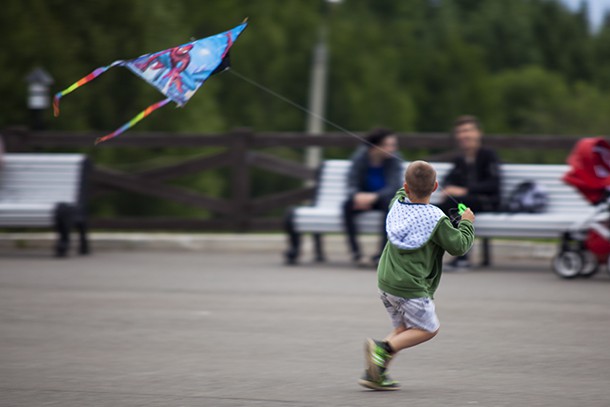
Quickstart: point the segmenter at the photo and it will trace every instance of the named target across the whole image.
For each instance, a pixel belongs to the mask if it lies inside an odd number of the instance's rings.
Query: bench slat
[[[32,153],[10,153],[3,156],[4,165],[0,170],[0,226],[37,226],[53,226],[53,213],[57,204],[61,202],[77,205],[78,203],[83,166],[86,156],[81,154]]]

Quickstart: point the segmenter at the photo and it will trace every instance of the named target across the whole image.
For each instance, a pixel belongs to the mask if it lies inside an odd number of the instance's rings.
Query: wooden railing
[[[91,178],[92,196],[102,196],[110,191],[129,192],[179,203],[210,211],[214,215],[207,219],[167,217],[92,217],[91,224],[93,228],[217,231],[250,231],[281,230],[282,215],[264,216],[270,212],[280,212],[292,205],[300,204],[313,197],[315,188],[303,182],[315,180],[316,170],[308,168],[302,163],[285,159],[259,150],[271,147],[303,148],[314,146],[354,149],[362,142],[348,134],[332,133],[314,137],[301,133],[252,132],[242,129],[223,134],[196,134],[144,133],[132,132],[93,148],[93,142],[100,133],[40,131],[36,132],[12,128],[1,131],[7,150],[12,152],[59,151],[76,151],[94,153],[95,149],[134,149],[184,148],[189,149],[210,147],[223,148],[220,152],[187,158],[177,163],[136,172],[124,172],[95,163]],[[569,152],[577,138],[566,136],[542,135],[533,136],[493,135],[485,137],[485,144],[496,149],[559,150]],[[167,183],[175,178],[219,168],[230,167],[230,193],[226,199],[215,197]],[[452,153],[454,145],[449,134],[427,133],[423,134],[399,134],[401,147],[408,149],[424,149],[431,152],[424,160],[441,161]],[[251,172],[254,167],[304,181],[295,183],[296,188],[255,197],[252,190]]]

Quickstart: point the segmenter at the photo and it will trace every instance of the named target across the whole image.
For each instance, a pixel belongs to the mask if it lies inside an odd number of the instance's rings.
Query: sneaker
[[[360,268],[366,268],[370,267],[370,263],[368,263],[366,259],[361,256],[361,255],[357,253],[352,255],[352,260],[353,264]]]
[[[368,338],[365,342],[365,359],[367,363],[367,369],[369,376],[375,382],[381,382],[383,376],[388,364],[392,358],[392,355],[385,350],[381,344],[381,342]]]
[[[388,375],[384,373],[381,377],[381,380],[377,381],[373,380],[369,374],[369,373],[366,369],[362,377],[358,382],[362,386],[374,390],[386,391],[397,390],[401,388],[400,384],[396,381],[392,380]]]

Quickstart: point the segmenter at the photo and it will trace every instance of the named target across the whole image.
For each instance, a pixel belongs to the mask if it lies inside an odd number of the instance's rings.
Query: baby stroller
[[[573,278],[578,276],[587,277],[594,275],[602,264],[607,265],[610,273],[609,258],[610,254],[610,144],[601,137],[581,139],[574,147],[567,161],[571,168],[563,177],[563,181],[573,186],[583,195],[586,200],[595,206],[594,212],[584,220],[576,223],[563,235],[559,252],[553,260],[553,269],[555,273],[564,278]]]

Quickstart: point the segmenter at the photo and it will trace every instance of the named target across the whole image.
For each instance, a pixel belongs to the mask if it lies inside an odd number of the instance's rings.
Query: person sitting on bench
[[[387,240],[385,224],[389,204],[395,193],[401,186],[401,179],[403,171],[402,160],[398,154],[398,139],[392,131],[385,129],[376,129],[367,135],[365,145],[356,150],[351,159],[352,163],[348,175],[348,198],[343,205],[343,220],[349,249],[351,253],[353,262],[361,266],[368,265],[363,259],[357,237],[357,228],[355,220],[356,215],[366,211],[375,210],[382,210],[384,222],[381,223],[379,251],[371,258],[376,265]]]
[[[442,192],[445,198],[438,206],[451,218],[455,218],[455,209],[459,203],[463,203],[475,213],[495,211],[499,209],[501,185],[500,161],[494,150],[480,146],[483,133],[481,125],[477,117],[464,115],[457,118],[453,127],[453,135],[460,151],[453,161],[453,167],[445,177],[442,183]],[[470,267],[467,254],[453,259],[449,266],[456,270]]]

